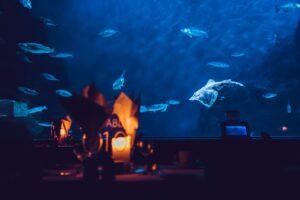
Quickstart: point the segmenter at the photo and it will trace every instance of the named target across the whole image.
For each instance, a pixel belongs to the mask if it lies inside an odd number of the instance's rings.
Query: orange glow
[[[152,171],[156,171],[158,167],[157,164],[153,164],[151,168]]]
[[[72,121],[69,116],[65,116],[67,117],[65,119],[61,119],[60,137],[59,140],[62,141],[66,139],[68,137],[70,128],[71,128],[72,122]]]
[[[144,144],[142,141],[140,141],[137,143],[137,147],[142,148],[143,148]]]
[[[127,137],[122,137],[112,138],[112,156],[115,162],[123,161],[124,162],[128,162],[130,161],[131,143],[131,137],[129,136],[125,136]]]
[[[71,174],[68,172],[60,172],[60,174],[59,172],[60,176],[67,176]]]
[[[114,105],[113,106],[113,114],[116,114],[119,118],[120,121],[123,126],[123,127],[128,135],[131,136],[131,141],[133,142],[135,138],[136,130],[137,130],[139,125],[137,116],[136,116],[138,112],[138,108],[139,106],[132,101],[126,94],[122,92],[115,101]]]
[[[87,86],[83,88],[82,92],[82,96],[86,98],[90,98],[92,100],[97,104],[103,107],[106,107],[106,101],[104,95],[97,91],[96,90],[92,91],[91,90],[91,85],[87,85]]]

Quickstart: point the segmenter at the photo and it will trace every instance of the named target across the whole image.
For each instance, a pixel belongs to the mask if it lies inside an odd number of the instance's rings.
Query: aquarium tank
[[[141,99],[139,132],[145,138],[207,138],[220,136],[220,123],[226,119],[225,113],[229,110],[240,110],[242,120],[248,122],[253,136],[259,136],[263,131],[275,137],[300,137],[300,22],[300,0],[227,0],[87,0],[0,0],[0,120],[16,120],[26,125],[35,139],[48,138],[51,121],[66,115],[58,99],[59,96],[67,97],[79,92],[89,83],[94,82],[98,90],[102,92],[108,101],[112,101],[122,91]],[[72,134],[78,134],[75,129]]]

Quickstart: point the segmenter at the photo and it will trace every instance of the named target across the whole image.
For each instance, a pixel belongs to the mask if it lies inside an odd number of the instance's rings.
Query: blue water
[[[70,91],[79,92],[88,83],[95,81],[97,87],[111,101],[117,93],[112,88],[113,82],[126,70],[124,92],[129,93],[141,94],[142,104],[147,105],[163,103],[170,99],[179,100],[182,104],[170,106],[166,112],[142,113],[140,119],[140,131],[146,137],[209,137],[221,135],[219,125],[225,118],[225,110],[240,110],[243,120],[249,121],[253,136],[265,131],[276,136],[296,136],[300,134],[300,129],[297,123],[300,119],[300,93],[298,81],[300,81],[299,55],[300,49],[299,41],[300,33],[295,34],[300,15],[300,9],[278,12],[274,8],[289,1],[258,0],[260,1],[228,0],[109,0],[32,0],[32,9],[18,8],[18,2],[11,6],[7,3],[0,6],[4,13],[10,10],[10,17],[14,18],[15,28],[12,29],[7,16],[1,26],[3,37],[11,41],[10,46],[14,42],[31,41],[40,42],[58,51],[72,53],[75,58],[56,61],[33,57],[34,70],[40,72],[46,71],[63,80],[63,86]],[[25,84],[46,92],[37,99],[25,99],[33,104],[47,104],[50,112],[40,117],[45,121],[63,113],[56,100],[49,100],[49,91],[58,88],[35,79],[33,70],[26,70],[20,65],[13,70],[24,72],[29,78],[18,75],[15,85]],[[221,90],[215,103],[211,108],[207,108],[197,101],[188,101],[194,92],[204,86],[210,78],[219,81],[230,79],[243,83],[245,87],[227,87]],[[179,30],[187,27],[196,27],[207,32],[209,38],[189,37]],[[53,28],[42,28],[31,21],[38,21],[40,17],[50,18],[58,25]],[[113,29],[119,31],[115,35],[105,38],[97,34],[106,29]],[[229,64],[229,68],[217,68],[208,66],[207,62],[217,61]],[[261,96],[269,92],[279,93],[277,97],[266,99]],[[288,113],[286,107],[289,101],[294,111]],[[3,29],[6,28],[15,33],[13,37]],[[23,98],[11,92],[5,92],[13,97]],[[290,127],[286,133],[281,130],[282,126]],[[242,56],[231,56],[242,53]],[[24,16],[31,16],[27,20]]]

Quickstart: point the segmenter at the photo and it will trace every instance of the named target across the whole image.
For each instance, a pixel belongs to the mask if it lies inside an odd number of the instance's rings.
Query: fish
[[[62,58],[60,59],[67,58],[73,58],[74,57],[73,54],[69,53],[57,53],[55,54],[50,54],[50,57],[55,58]]]
[[[19,0],[20,4],[25,8],[30,9],[32,9],[32,4],[31,0]]]
[[[112,29],[106,29],[102,31],[97,35],[99,35],[104,38],[107,38],[112,36],[118,33],[119,31]]]
[[[287,104],[287,112],[288,114],[292,113],[292,107],[289,101]]]
[[[231,54],[231,58],[232,57],[236,58],[245,56],[245,53],[243,52],[234,52]]]
[[[45,80],[52,81],[59,81],[59,79],[57,79],[54,75],[47,73],[42,73],[41,75]]]
[[[33,114],[45,111],[46,110],[48,110],[47,106],[37,106],[39,107],[35,107],[27,110],[27,114]]]
[[[116,80],[115,81],[112,86],[113,90],[120,90],[124,87],[126,86],[124,86],[125,82],[125,72],[124,70],[120,77]]]
[[[228,68],[231,66],[229,64],[217,61],[211,61],[213,62],[208,62],[207,65],[212,67],[219,68]]]
[[[195,27],[192,27],[188,28],[184,28],[180,29],[180,33],[181,32],[191,38],[195,37],[199,37],[205,39],[209,38],[208,37],[208,33],[205,31]]]
[[[17,88],[19,89],[18,90],[24,93],[25,94],[33,96],[35,96],[39,95],[39,91],[38,93],[37,91],[26,87],[21,86]]]
[[[155,112],[159,111],[164,112],[166,111],[169,105],[170,104],[153,104],[155,105],[147,106],[143,106],[143,104],[140,108],[140,112],[142,113],[147,112]]]
[[[39,55],[44,54],[50,54],[54,52],[55,50],[49,47],[45,46],[42,44],[37,43],[33,42],[24,42],[22,43],[18,43],[19,48],[26,52],[33,54]]]
[[[237,82],[230,79],[225,80],[221,81],[214,81],[213,79],[209,79],[207,83],[201,88],[194,93],[189,99],[191,101],[199,101],[201,104],[207,108],[211,108],[213,106],[217,99],[218,95],[218,91],[225,87],[230,87],[234,86],[245,87],[242,83]]]
[[[261,96],[266,99],[270,99],[276,97],[277,95],[277,93],[266,93]]]
[[[16,53],[17,55],[20,59],[21,60],[26,63],[32,63],[32,62],[29,58],[29,57],[25,55],[25,54],[21,52],[18,52]]]
[[[52,122],[37,122],[37,126],[38,125],[42,127],[48,127],[46,128],[51,127],[52,127]]]
[[[56,94],[60,95],[58,96],[67,97],[71,97],[72,95],[73,94],[68,91],[63,89],[58,89],[57,91],[56,89]]]
[[[55,27],[56,25],[53,20],[49,19],[50,18],[41,17],[40,18],[44,25],[51,27]]]
[[[166,104],[173,105],[179,105],[180,103],[180,101],[176,100],[168,100],[167,99]]]
[[[279,5],[275,6],[276,11],[277,13],[281,11],[285,12],[292,11],[298,9],[300,9],[300,3],[288,2],[290,3],[282,4],[284,5]]]

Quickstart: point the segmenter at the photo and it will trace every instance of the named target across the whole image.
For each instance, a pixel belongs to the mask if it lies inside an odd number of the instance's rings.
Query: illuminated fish
[[[20,59],[21,60],[26,63],[32,63],[32,61],[28,58],[29,57],[24,54],[25,53],[18,52],[16,53],[17,55]]]
[[[216,82],[212,79],[209,79],[205,86],[204,86],[195,92],[189,100],[192,101],[198,101],[203,105],[208,108],[212,107],[215,102],[216,102],[218,95],[218,91],[220,91],[223,87],[227,87],[238,86],[243,87],[245,86],[241,83],[233,81],[230,79],[225,80]]]
[[[37,122],[37,126],[38,125],[42,127],[47,127],[48,128],[52,126],[52,123],[50,122]]]
[[[54,75],[47,73],[42,73],[41,75],[45,80],[52,81],[59,81],[59,79],[57,79]]]
[[[217,61],[211,61],[213,62],[208,62],[207,65],[212,67],[219,68],[228,68],[231,66],[229,64]]]
[[[297,3],[292,2],[288,3],[281,5],[275,7],[277,12],[283,11],[284,12],[292,11],[293,10],[300,9],[300,3]]]
[[[176,100],[168,100],[167,99],[166,104],[173,105],[179,105],[180,103],[180,101]]]
[[[32,4],[30,0],[19,0],[19,1],[23,7],[28,9],[32,9]]]
[[[57,53],[55,54],[50,54],[50,57],[55,58],[62,58],[60,59],[67,58],[73,58],[74,57],[73,54],[69,53]]]
[[[105,38],[106,38],[110,37],[118,33],[119,31],[112,29],[106,29],[102,31],[98,34],[102,37]]]
[[[140,107],[140,111],[141,113],[148,112],[155,112],[159,111],[162,112],[166,112],[167,108],[168,108],[169,104],[156,104],[152,105],[147,107],[148,106],[142,106]]]
[[[119,78],[114,82],[112,86],[113,88],[113,90],[121,90],[123,86],[124,88],[125,86],[124,87],[125,81],[125,71],[123,71],[123,72]]]
[[[39,91],[38,93],[37,91],[26,87],[21,86],[17,88],[19,89],[18,90],[24,93],[25,94],[33,96],[35,96],[39,95]]]
[[[60,95],[58,96],[67,97],[71,97],[72,95],[73,94],[68,91],[63,89],[58,89],[60,90],[56,90],[56,94]]]
[[[292,113],[292,107],[289,101],[287,104],[287,112],[288,114]]]
[[[39,107],[35,107],[28,110],[27,111],[28,114],[33,114],[45,111],[46,110],[48,110],[47,106],[37,106]]]
[[[50,19],[43,17],[40,18],[44,25],[51,27],[55,27],[57,25],[54,23],[55,22]]]
[[[270,99],[276,97],[277,95],[277,93],[266,93],[261,96],[266,99]]]
[[[195,37],[199,37],[204,39],[208,38],[208,33],[205,31],[198,28],[192,27],[188,28],[184,28],[179,30],[186,35],[191,38]]]
[[[235,52],[231,54],[231,57],[235,57],[236,58],[245,56],[245,53],[243,52]]]
[[[30,42],[26,42],[24,43],[18,43],[17,45],[24,51],[29,53],[38,55],[45,54],[49,54],[54,52],[54,49],[51,48],[38,43]]]

